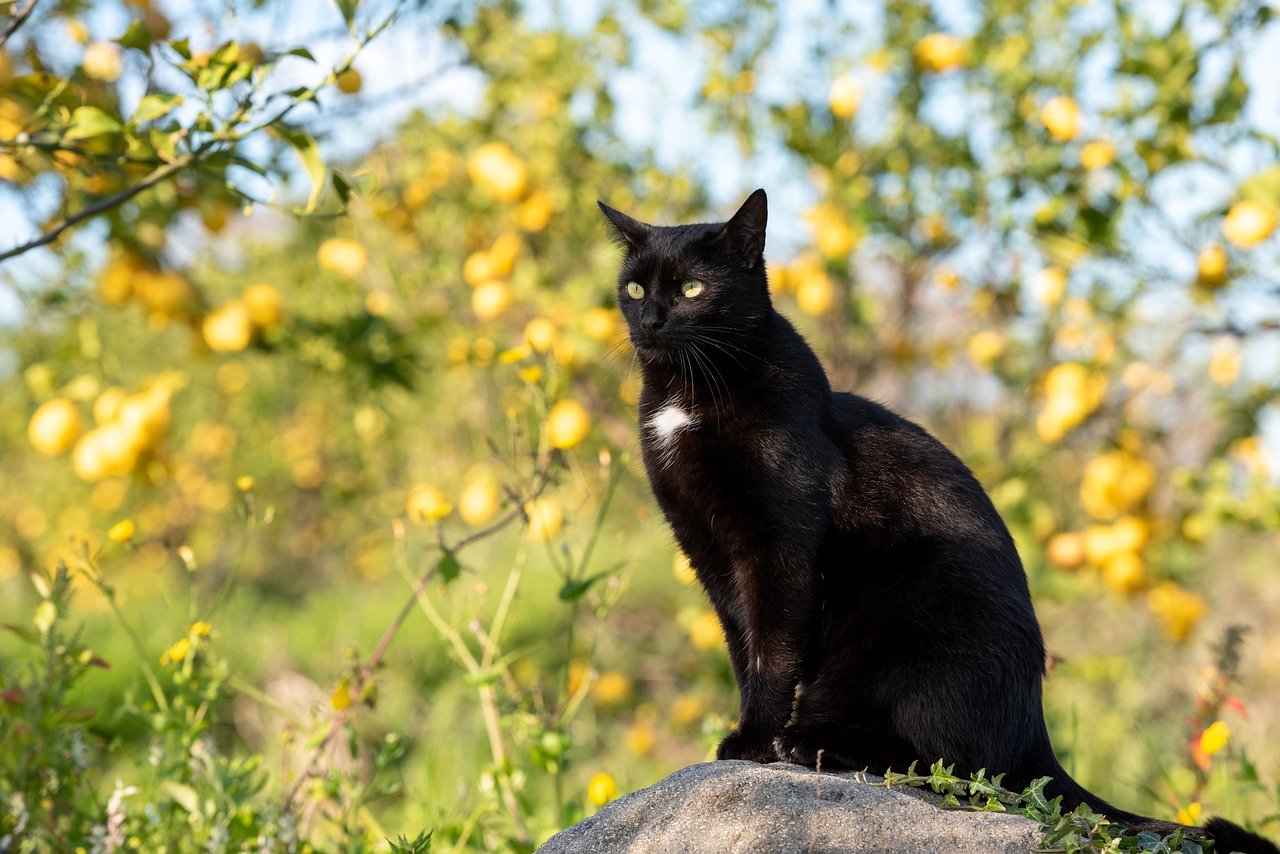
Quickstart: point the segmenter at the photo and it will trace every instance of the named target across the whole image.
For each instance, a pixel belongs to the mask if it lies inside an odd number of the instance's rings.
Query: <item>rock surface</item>
[[[936,796],[913,789],[887,788],[873,784],[880,779],[869,775],[820,773],[790,764],[761,765],[743,761],[722,761],[689,766],[650,787],[617,800],[590,817],[550,838],[539,850],[543,854],[567,852],[859,852],[1028,852],[1036,849],[1040,836],[1037,824],[1020,816],[939,809]]]

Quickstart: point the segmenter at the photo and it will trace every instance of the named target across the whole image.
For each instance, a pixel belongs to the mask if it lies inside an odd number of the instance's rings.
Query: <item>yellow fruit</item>
[[[109,540],[118,543],[125,543],[130,541],[134,538],[136,531],[135,523],[130,519],[125,519],[117,522],[109,528],[106,535]]]
[[[462,271],[464,280],[468,285],[476,286],[497,277],[496,266],[487,251],[481,250],[470,254],[464,262]]]
[[[1092,372],[1079,363],[1068,362],[1055,365],[1046,373],[1044,383],[1046,400],[1044,409],[1037,418],[1036,426],[1039,437],[1046,442],[1056,442],[1082,422],[1099,407],[1106,393],[1106,375],[1099,372]]]
[[[527,501],[523,507],[528,520],[526,535],[528,539],[534,542],[543,542],[557,536],[563,524],[563,508],[558,499],[548,496],[544,496]]]
[[[811,316],[821,316],[830,312],[835,305],[836,297],[836,289],[829,276],[823,271],[815,271],[797,282],[795,296],[798,308],[804,313]]]
[[[44,403],[35,410],[28,424],[28,438],[34,449],[45,456],[57,457],[69,451],[80,435],[83,425],[81,413],[71,401],[65,398],[54,398]]]
[[[1208,366],[1208,373],[1211,381],[1220,386],[1229,386],[1238,378],[1242,364],[1242,354],[1234,339],[1223,337],[1214,342]]]
[[[472,291],[472,310],[479,321],[491,321],[502,315],[510,305],[512,298],[508,286],[500,280],[490,280],[479,285]]]
[[[1049,307],[1053,307],[1059,304],[1065,294],[1068,278],[1067,273],[1059,267],[1046,267],[1037,273],[1031,282],[1033,290],[1042,303]]]
[[[546,353],[556,344],[557,330],[555,323],[547,317],[538,316],[532,319],[527,323],[524,329],[524,339],[533,350],[538,353]]]
[[[671,722],[677,726],[686,727],[699,723],[705,715],[708,709],[708,705],[705,699],[695,694],[681,694],[673,701],[670,714]]]
[[[850,223],[847,213],[834,203],[821,203],[810,209],[806,215],[806,219],[814,238],[815,247],[828,259],[839,260],[846,258],[857,244],[859,234]]]
[[[368,252],[364,245],[356,241],[344,238],[333,237],[324,241],[317,250],[317,261],[323,269],[353,278],[359,275],[366,269],[368,262]]]
[[[1073,99],[1067,96],[1060,95],[1049,99],[1040,110],[1040,120],[1055,141],[1066,142],[1076,137],[1080,129],[1081,115],[1079,107]]]
[[[523,195],[528,183],[528,172],[524,162],[503,142],[495,141],[479,146],[469,157],[467,163],[468,173],[472,181],[497,201],[515,201]]]
[[[706,651],[723,646],[725,641],[722,627],[716,615],[710,611],[703,611],[695,617],[688,627],[688,633],[692,644],[698,651]]]
[[[206,316],[202,324],[203,339],[212,351],[220,353],[229,353],[243,351],[253,339],[253,325],[249,310],[245,304],[238,300],[233,300]]]
[[[609,340],[618,328],[617,315],[614,310],[598,307],[586,310],[581,319],[582,328],[586,335],[597,341],[604,342]]]
[[[72,452],[71,462],[73,473],[82,480],[93,482],[100,480],[108,474],[98,430],[90,430],[79,438]]]
[[[1118,595],[1128,595],[1143,589],[1147,582],[1145,567],[1141,557],[1134,552],[1122,551],[1113,555],[1102,567],[1102,579],[1105,586],[1112,592]]]
[[[624,743],[627,750],[632,754],[639,757],[647,756],[651,754],[656,741],[656,736],[652,727],[647,724],[636,724],[628,728],[624,736]]]
[[[1145,519],[1134,516],[1122,516],[1111,525],[1112,542],[1117,550],[1139,552],[1147,544],[1150,534],[1150,527]]]
[[[992,364],[1005,350],[1005,338],[1001,332],[994,330],[983,330],[972,335],[967,343],[967,353],[974,365],[984,370],[989,370]]]
[[[595,806],[601,807],[618,797],[619,792],[617,784],[613,777],[606,772],[599,772],[590,779],[587,786],[587,800]]]
[[[1115,450],[1093,458],[1086,465],[1080,488],[1081,500],[1087,513],[1097,519],[1113,518],[1136,507],[1145,499],[1155,483],[1155,471],[1153,466],[1144,459],[1124,450]]]
[[[918,65],[927,70],[935,72],[944,72],[963,65],[965,58],[965,48],[960,40],[946,33],[932,33],[921,39],[914,48],[914,56]]]
[[[362,77],[358,70],[352,67],[339,74],[336,79],[336,84],[339,90],[345,94],[355,94],[361,91],[362,87]]]
[[[144,445],[142,436],[120,423],[113,423],[90,432],[98,433],[97,442],[101,468],[105,476],[120,476],[130,473],[136,467],[140,450]]]
[[[102,270],[98,279],[97,288],[99,296],[106,305],[115,306],[125,303],[134,292],[134,280],[139,274],[138,268],[127,260],[116,260],[106,265]]]
[[[1114,162],[1116,154],[1114,146],[1109,142],[1102,140],[1094,140],[1082,146],[1080,153],[1081,164],[1086,170],[1093,171],[1105,168]]]
[[[632,692],[632,686],[628,677],[617,671],[611,670],[602,673],[590,692],[592,701],[598,708],[613,708],[623,704],[630,699]]]
[[[523,245],[519,236],[513,233],[505,233],[496,238],[487,253],[493,265],[492,278],[504,278],[510,276]]]
[[[1165,581],[1154,587],[1148,594],[1147,602],[1149,610],[1156,616],[1165,635],[1175,642],[1184,642],[1202,621],[1207,609],[1203,597],[1183,588],[1175,582]]]
[[[1272,234],[1277,224],[1277,208],[1268,201],[1257,199],[1244,199],[1234,204],[1224,219],[1221,228],[1224,237],[1233,245],[1240,248],[1250,248],[1260,243]]]
[[[501,497],[498,485],[487,474],[475,478],[465,486],[458,499],[458,515],[467,524],[477,528],[487,524],[495,518],[500,508]]]
[[[571,449],[581,443],[590,431],[591,419],[585,408],[575,400],[561,400],[554,405],[548,415],[546,429],[548,439],[552,447],[563,450]]]
[[[828,92],[828,104],[832,114],[838,118],[847,119],[853,116],[857,112],[863,96],[864,88],[860,81],[851,74],[844,74],[834,80],[831,85]]]
[[[1046,557],[1051,566],[1061,570],[1070,571],[1078,569],[1085,563],[1086,557],[1084,535],[1075,532],[1056,533],[1048,542],[1046,548]]]
[[[115,81],[120,77],[122,69],[122,54],[121,49],[117,44],[110,42],[96,42],[86,47],[81,62],[82,67],[86,75],[96,80],[109,83]]]
[[[255,326],[262,328],[273,326],[281,322],[283,315],[283,298],[280,293],[273,285],[266,283],[255,283],[246,288],[241,298],[248,311],[249,318]]]
[[[687,586],[694,585],[697,581],[697,577],[690,560],[682,551],[677,551],[673,560],[673,573],[677,581],[681,584]]]
[[[156,393],[137,393],[130,395],[121,403],[116,420],[138,449],[143,449],[153,446],[161,440],[169,429],[171,418],[168,402],[168,395],[161,392]]]
[[[552,213],[552,205],[550,197],[544,191],[534,191],[521,204],[517,211],[516,219],[519,226],[527,232],[537,232],[543,230],[549,223]]]
[[[118,416],[121,408],[128,395],[122,388],[112,386],[102,391],[94,403],[93,408],[93,417],[96,424],[102,426],[115,420]]]
[[[453,511],[453,506],[447,499],[442,490],[431,484],[419,484],[410,491],[406,503],[406,513],[411,521],[419,525],[426,525],[446,517]]]
[[[1202,248],[1198,254],[1197,261],[1197,283],[1205,287],[1216,288],[1225,284],[1228,279],[1229,258],[1225,249],[1217,243],[1211,243]]]

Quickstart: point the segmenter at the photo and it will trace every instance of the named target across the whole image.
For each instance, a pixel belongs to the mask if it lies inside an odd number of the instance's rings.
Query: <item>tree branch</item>
[[[65,218],[55,226],[35,239],[0,253],[0,262],[53,242],[64,233],[78,224],[115,207],[167,179],[188,166],[195,160],[195,153],[184,156],[153,171],[143,180],[113,195],[100,200]]]
[[[14,13],[4,31],[0,36],[0,48],[3,48],[11,36],[23,25],[33,12],[38,0],[27,0],[24,6]]]

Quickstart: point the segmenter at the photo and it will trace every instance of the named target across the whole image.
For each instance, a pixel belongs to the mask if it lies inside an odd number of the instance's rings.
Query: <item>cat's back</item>
[[[920,425],[867,398],[848,393],[832,393],[827,430],[846,460],[846,469],[835,498],[845,501],[845,507],[856,507],[861,519],[933,536],[983,532],[1002,540],[1008,534],[988,496],[967,466],[939,440]]]

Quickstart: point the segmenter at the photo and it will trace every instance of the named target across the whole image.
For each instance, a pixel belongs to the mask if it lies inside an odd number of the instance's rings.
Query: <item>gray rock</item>
[[[870,775],[819,773],[807,768],[783,764],[763,765],[742,761],[722,761],[689,766],[650,787],[617,800],[590,817],[550,838],[539,850],[543,854],[567,852],[819,852],[1034,852],[1040,839],[1038,824],[1016,815],[940,809],[932,793],[873,785],[879,778]]]

